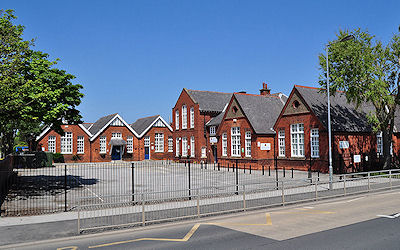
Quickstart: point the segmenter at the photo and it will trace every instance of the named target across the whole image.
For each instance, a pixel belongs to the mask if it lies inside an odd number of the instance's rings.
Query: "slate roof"
[[[146,118],[141,118],[137,120],[130,126],[140,135],[157,119],[161,116],[159,115],[154,115],[156,116],[144,117]]]
[[[88,128],[93,125],[93,123],[84,123],[82,124],[86,129],[90,129]]]
[[[211,119],[206,125],[209,126],[219,126],[220,122],[221,123],[224,116],[225,112],[221,112],[221,113]]]
[[[274,96],[266,96],[243,94],[234,94],[234,98],[235,97],[248,120],[255,131],[256,134],[275,134],[273,127],[284,105],[284,103],[281,98]]]
[[[194,102],[199,104],[199,107],[200,111],[211,112],[222,112],[225,106],[229,101],[232,95],[232,93],[227,93],[217,92],[207,91],[193,90],[185,89],[186,91],[193,100]]]
[[[99,118],[93,125],[89,130],[89,132],[93,135],[94,135],[99,131],[113,118],[118,114],[116,113],[114,114],[112,114]]]
[[[363,104],[357,109],[354,104],[348,103],[344,93],[342,92],[338,92],[333,96],[331,96],[331,123],[332,131],[343,132],[372,132],[372,126],[368,123],[367,114],[375,111],[373,105],[367,103]],[[327,129],[327,94],[316,88],[305,87],[296,85],[295,88],[301,95],[317,117]]]

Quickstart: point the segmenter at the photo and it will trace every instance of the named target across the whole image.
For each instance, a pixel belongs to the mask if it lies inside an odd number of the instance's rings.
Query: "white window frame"
[[[184,105],[182,107],[182,115],[181,113],[182,119],[182,129],[187,129],[187,107],[188,106]]]
[[[304,124],[300,123],[296,124],[291,124],[290,128],[291,136],[291,156],[294,157],[304,157]]]
[[[187,150],[188,152],[187,148],[188,149],[187,147],[188,143],[187,145],[188,141],[187,143],[187,137],[183,137],[182,140],[182,157],[187,157]]]
[[[383,155],[383,135],[381,130],[380,132],[378,132],[376,136],[377,136],[377,155]]]
[[[106,144],[106,136],[100,136],[99,140],[100,144],[100,148],[99,150],[100,154],[105,154],[107,149]]]
[[[318,128],[315,128],[310,130],[310,138],[311,156],[313,158],[319,158],[319,132]]]
[[[179,114],[179,110],[176,110],[175,113],[175,126],[176,130],[179,130],[179,121],[180,117]]]
[[[246,131],[245,134],[245,156],[247,157],[251,157],[251,133],[250,131]]]
[[[49,136],[48,139],[48,151],[54,153],[56,153],[56,136]]]
[[[180,138],[176,138],[176,156],[178,157],[180,154]]]
[[[285,132],[284,130],[280,130],[278,133],[278,137],[279,151],[278,155],[281,157],[285,157]]]
[[[173,152],[173,138],[174,137],[170,136],[168,138],[168,152]]]
[[[232,127],[231,130],[231,156],[236,157],[240,157],[241,155],[241,144],[240,131],[240,127]]]
[[[216,126],[210,126],[210,136],[212,136],[216,135]]]
[[[120,132],[113,132],[112,134],[112,138],[122,138],[122,133]]]
[[[227,133],[223,133],[222,136],[222,156],[227,156],[228,147],[227,144]]]
[[[77,136],[77,154],[84,154],[84,136]]]
[[[155,133],[155,152],[164,152],[164,134],[162,133]]]
[[[73,140],[73,136],[72,132],[65,132],[64,136],[61,136],[61,153],[64,154],[72,154],[73,150],[73,143],[72,138]]]
[[[144,139],[144,147],[150,147],[150,136],[145,136]]]
[[[206,152],[206,150],[207,152],[206,147],[203,146],[201,149],[201,158],[206,158],[207,157]]]
[[[194,107],[191,107],[190,110],[190,128],[194,128]]]
[[[195,157],[195,140],[194,136],[191,136],[190,141],[190,153],[191,151],[190,155],[191,157]]]
[[[127,136],[127,153],[133,153],[133,136]]]

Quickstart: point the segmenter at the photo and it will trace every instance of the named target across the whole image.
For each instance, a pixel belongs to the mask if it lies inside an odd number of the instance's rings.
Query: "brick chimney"
[[[263,83],[263,87],[264,88],[260,89],[260,95],[261,95],[265,96],[270,95],[270,89],[267,88],[267,84],[265,83]]]

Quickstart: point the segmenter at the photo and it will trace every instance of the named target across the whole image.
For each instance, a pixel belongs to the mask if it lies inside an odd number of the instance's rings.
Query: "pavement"
[[[193,221],[178,222],[117,231],[77,236],[76,227],[76,221],[63,221],[32,224],[5,226],[0,226],[0,241],[3,249],[357,249],[399,249],[400,229],[400,194],[399,189],[376,193],[371,193],[275,208],[263,209],[251,212],[204,218]],[[11,244],[19,242],[23,244]]]

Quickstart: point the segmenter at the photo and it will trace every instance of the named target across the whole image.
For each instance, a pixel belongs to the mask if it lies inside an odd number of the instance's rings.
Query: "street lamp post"
[[[328,109],[328,133],[329,153],[329,189],[331,190],[333,187],[333,176],[332,157],[332,148],[331,121],[330,102],[330,98],[329,77],[329,65],[328,54],[329,56],[328,50],[331,45],[336,43],[343,42],[349,40],[354,39],[354,35],[348,35],[340,40],[326,46],[326,57],[327,77],[327,91],[328,103],[327,101]]]

